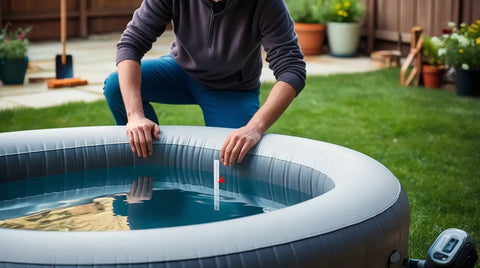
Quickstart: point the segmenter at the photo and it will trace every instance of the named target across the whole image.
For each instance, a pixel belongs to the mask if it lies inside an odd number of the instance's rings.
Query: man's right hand
[[[147,158],[148,156],[153,154],[152,138],[159,139],[160,128],[157,124],[150,120],[144,117],[139,117],[135,118],[130,118],[126,126],[126,130],[127,134],[132,151],[140,157]]]

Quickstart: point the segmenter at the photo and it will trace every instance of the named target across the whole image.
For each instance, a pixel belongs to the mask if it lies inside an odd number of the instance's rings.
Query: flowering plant
[[[285,0],[291,16],[294,21],[300,23],[324,23],[323,18],[321,13],[322,7],[322,0]]]
[[[441,50],[444,46],[444,41],[446,40],[442,39],[444,38],[424,36],[426,35],[423,36],[424,42],[423,40],[422,48],[423,56],[427,59],[428,63],[429,64],[435,66],[443,65],[443,57],[439,55],[439,50]]]
[[[31,27],[25,28],[18,28],[15,30],[9,30],[10,24],[6,24],[5,27],[0,30],[0,58],[9,59],[23,59],[27,52],[29,43],[28,39],[26,38],[26,34],[31,31]]]
[[[444,58],[445,63],[461,69],[468,70],[470,69],[475,70],[480,70],[480,20],[478,20],[470,25],[466,25],[465,23],[460,24],[460,28],[457,28],[456,23],[450,22],[448,26],[452,30],[452,34],[444,35],[445,40],[443,48],[439,49],[438,54],[440,57]]]
[[[328,0],[326,4],[326,8],[324,11],[324,16],[326,21],[335,22],[356,22],[360,21],[364,13],[365,9],[364,5],[357,0]]]

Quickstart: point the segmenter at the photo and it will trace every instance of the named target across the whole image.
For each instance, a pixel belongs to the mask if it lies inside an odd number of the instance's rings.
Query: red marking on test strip
[[[222,178],[224,177],[220,177],[219,182],[220,183],[225,183],[224,179]]]

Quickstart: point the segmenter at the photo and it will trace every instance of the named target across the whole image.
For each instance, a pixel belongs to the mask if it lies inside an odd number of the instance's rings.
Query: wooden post
[[[400,77],[400,84],[403,86],[408,86],[415,79],[414,83],[417,87],[420,82],[421,71],[422,65],[422,46],[423,44],[422,29],[417,26],[412,28],[411,41],[411,47],[410,52],[404,63],[401,68]],[[413,63],[413,67],[410,73],[407,78],[407,73],[408,69]]]
[[[88,36],[88,20],[87,15],[88,17],[87,10],[87,0],[80,0],[79,5],[79,31],[80,37],[85,38]]]
[[[411,49],[416,49],[416,53],[415,57],[414,66],[417,70],[415,74],[415,86],[418,86],[420,83],[421,72],[422,66],[422,51],[423,39],[421,39],[422,30],[423,29],[417,26],[412,29],[412,40]]]
[[[60,26],[61,30],[61,34],[62,52],[62,57],[61,59],[62,65],[66,65],[67,58],[66,55],[66,50],[67,30],[67,23],[68,19],[67,8],[67,0],[61,0],[60,9],[61,17],[60,15],[61,21]]]
[[[370,54],[374,51],[375,35],[375,23],[376,1],[378,0],[368,0],[368,41],[367,46],[368,54]]]
[[[456,15],[458,14],[458,18],[455,20],[453,21],[457,22],[457,25],[463,22],[469,24],[473,23],[473,19],[472,17],[473,11],[472,13],[473,5],[473,0],[471,1],[462,1],[461,6],[459,2],[459,5],[461,8],[462,9],[458,8],[458,12],[457,11]]]

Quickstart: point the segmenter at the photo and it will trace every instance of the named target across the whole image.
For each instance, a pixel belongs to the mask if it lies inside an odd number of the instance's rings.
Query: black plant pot
[[[22,59],[15,60],[0,58],[0,76],[4,85],[24,84],[24,81],[26,72],[28,65],[29,58],[26,56]]]
[[[464,70],[456,67],[456,79],[457,91],[457,95],[461,96],[474,97],[480,97],[480,70]]]

